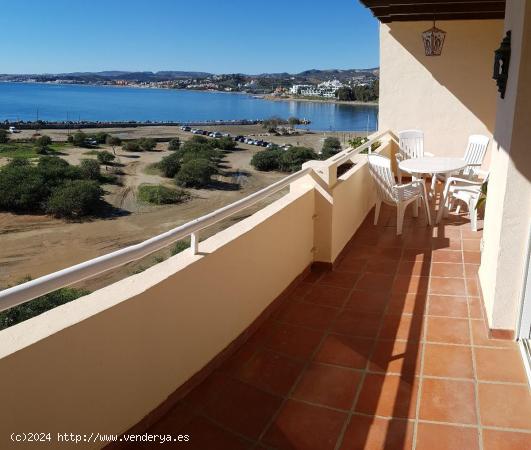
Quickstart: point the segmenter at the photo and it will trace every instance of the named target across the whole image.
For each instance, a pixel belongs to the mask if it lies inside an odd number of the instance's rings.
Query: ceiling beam
[[[365,6],[370,8],[377,7],[399,6],[412,5],[417,5],[428,4],[432,5],[443,4],[450,4],[473,3],[481,4],[494,3],[500,3],[505,4],[505,0],[360,0]]]
[[[464,3],[459,4],[441,4],[436,7],[428,4],[417,5],[380,7],[373,10],[373,12],[376,17],[389,16],[399,14],[423,14],[464,13],[474,13],[478,12],[483,13],[489,12],[500,13],[504,13],[505,9],[505,5],[502,3],[482,4]]]
[[[436,20],[440,21],[449,20],[476,20],[499,19],[504,19],[504,14],[500,13],[486,12],[487,13],[456,13],[450,14],[446,13],[440,14],[415,14],[401,15],[385,16],[377,18],[383,23],[413,21],[429,21]]]

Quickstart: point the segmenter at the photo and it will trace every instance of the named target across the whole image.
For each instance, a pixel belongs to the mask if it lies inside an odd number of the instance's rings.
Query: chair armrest
[[[393,186],[393,190],[395,190],[397,194],[397,196],[400,200],[403,199],[403,192],[404,192],[406,188],[410,187],[423,186],[423,182],[418,180],[415,180],[408,183]]]
[[[452,183],[461,183],[470,185],[475,186],[480,186],[482,185],[484,181],[473,181],[465,178],[455,177],[449,177],[447,180],[447,185],[449,185]]]
[[[404,159],[403,155],[397,152],[396,154],[395,152],[395,158],[397,162],[400,162],[404,160]]]

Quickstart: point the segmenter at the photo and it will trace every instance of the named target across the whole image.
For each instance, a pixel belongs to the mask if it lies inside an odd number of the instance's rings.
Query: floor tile
[[[470,381],[462,381],[425,378],[423,381],[419,415],[419,419],[433,421],[464,424],[476,424],[477,422],[474,383]]]
[[[459,263],[438,263],[433,262],[431,266],[431,276],[438,277],[464,278],[464,268],[463,264]]]
[[[479,264],[464,264],[464,270],[466,279],[467,278],[471,278],[477,276],[478,271],[479,267]]]
[[[474,378],[472,355],[471,348],[462,346],[436,344],[425,344],[424,357],[423,375],[433,376],[457,378]]]
[[[253,439],[258,438],[275,413],[281,405],[281,398],[267,393],[245,383],[237,380],[231,379],[227,377],[224,383],[220,386],[216,396],[213,396],[207,400],[204,410],[204,414],[226,428]]]
[[[367,290],[373,292],[389,292],[393,284],[394,276],[392,275],[385,275],[374,273],[364,273],[357,282],[355,286],[356,290]]]
[[[479,346],[500,347],[506,348],[511,347],[516,347],[516,345],[513,341],[496,339],[490,339],[487,335],[487,329],[484,320],[471,320],[471,326],[473,345]]]
[[[425,276],[401,275],[396,275],[392,290],[393,293],[407,293],[426,294],[428,291],[428,287],[429,277]]]
[[[490,348],[475,348],[476,367],[478,380],[485,381],[527,383],[527,379],[523,365],[520,351],[515,348],[506,348],[502,349]]]
[[[400,315],[394,314],[389,314],[384,316],[384,318],[379,336],[380,339],[401,339],[415,341],[420,341],[422,337],[423,319],[422,315],[412,315],[404,314]]]
[[[323,306],[300,302],[293,302],[284,306],[283,306],[276,317],[280,321],[295,325],[303,326],[323,330],[329,326],[333,319],[337,314],[337,309]]]
[[[463,263],[462,251],[456,250],[438,249],[433,251],[432,256],[432,262],[434,263],[438,262],[445,263]]]
[[[349,369],[319,364],[311,364],[304,372],[293,393],[292,397],[296,399],[340,409],[347,410],[351,408],[353,403],[362,374],[362,372],[354,371]]]
[[[430,285],[429,294],[444,295],[465,296],[467,293],[465,284],[465,280],[462,278],[445,278],[431,276],[430,281]]]
[[[468,318],[468,306],[467,297],[462,296],[429,295],[428,315],[458,318]]]
[[[399,275],[412,276],[429,276],[430,272],[430,263],[427,261],[408,261],[402,260],[399,265],[397,272]]]
[[[201,450],[209,448],[215,448],[221,450],[240,450],[252,448],[252,442],[243,439],[230,432],[225,430],[203,417],[197,417],[187,426],[184,434],[188,434],[190,438],[188,442],[177,444],[176,448],[182,446],[190,449]],[[167,433],[174,436],[178,433],[174,431]]]
[[[479,450],[479,436],[477,428],[455,426],[438,424],[419,423],[417,434],[416,450],[449,450],[453,449],[474,450]]]
[[[337,334],[330,334],[325,339],[315,357],[316,362],[331,364],[358,369],[364,369],[367,365],[368,360],[375,342],[371,339],[351,337]]]
[[[479,393],[479,405],[481,421],[483,425],[488,426],[525,429],[526,430],[531,430],[531,399],[528,386],[496,384],[484,383],[479,383],[478,389]]]
[[[334,449],[347,415],[344,413],[292,400],[288,400],[262,440],[267,444],[279,449],[294,450],[330,450]]]
[[[385,258],[380,256],[376,256],[369,259],[366,266],[365,265],[364,271],[368,273],[373,273],[387,275],[394,275],[397,270],[399,260],[394,258],[394,259]]]
[[[301,372],[303,367],[303,363],[273,352],[263,350],[256,353],[235,375],[241,380],[272,393],[281,396],[286,395],[291,388]]]
[[[355,409],[356,412],[387,417],[415,418],[416,401],[418,388],[418,383],[417,378],[392,375],[374,374],[371,373],[366,375]]]
[[[348,289],[332,286],[317,284],[310,290],[304,298],[304,301],[325,306],[336,307],[341,307],[345,302],[349,293]]]
[[[363,272],[365,267],[367,263],[367,258],[363,258],[353,257],[349,254],[350,255],[346,255],[339,261],[335,270],[343,272],[359,273]]]
[[[332,324],[331,331],[352,336],[373,338],[377,334],[381,320],[381,315],[373,313],[361,313],[348,309],[344,309],[336,318]]]
[[[392,293],[387,309],[387,314],[400,314],[404,313],[421,315],[425,312],[427,296],[421,293],[408,293],[403,292],[399,293]]]
[[[483,450],[531,450],[531,436],[527,433],[511,432],[487,429],[483,429]]]
[[[483,312],[481,300],[479,297],[469,297],[468,300],[469,308],[469,312],[470,318],[475,319],[482,319],[483,317]]]
[[[310,290],[314,285],[313,282],[307,282],[305,281],[298,284],[289,295],[290,298],[295,299],[303,298]],[[307,278],[311,275],[315,277],[315,273],[310,273]],[[321,275],[320,273],[319,276]]]
[[[402,419],[387,419],[353,415],[350,420],[344,435],[341,450],[356,450],[360,449],[373,450],[400,450],[412,448],[413,434],[413,421]]]
[[[268,348],[277,352],[283,353],[293,358],[308,359],[313,353],[319,344],[322,338],[322,332],[291,325],[278,323],[275,327],[269,337],[263,344]]]
[[[325,273],[320,280],[319,283],[349,289],[351,289],[359,278],[361,276],[355,273],[335,271],[336,270]]]
[[[477,297],[481,296],[480,295],[480,291],[477,277],[473,277],[475,278],[466,278],[465,281],[466,281],[467,293],[468,296]]]
[[[419,262],[430,263],[432,259],[432,249],[404,249],[402,254],[401,261],[408,261]]]
[[[420,343],[413,342],[395,341],[377,341],[370,359],[369,370],[373,372],[399,374],[405,376],[411,376],[420,373],[420,367],[421,347]]]
[[[474,251],[463,251],[463,255],[464,263],[471,264],[480,264],[481,260],[481,253],[478,251],[472,252]]]
[[[440,317],[436,317],[428,316],[427,321],[426,340],[430,342],[454,344],[462,344],[469,345],[470,343],[468,319],[463,319]]]
[[[480,250],[480,239],[463,239],[462,242],[464,251],[479,252]]]
[[[383,313],[387,305],[390,295],[386,292],[377,292],[362,290],[356,290],[355,288],[352,292],[344,308],[352,309],[358,312],[379,313]]]

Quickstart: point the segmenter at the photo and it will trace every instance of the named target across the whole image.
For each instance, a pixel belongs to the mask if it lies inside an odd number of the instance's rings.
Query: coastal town
[[[113,71],[89,73],[49,74],[0,74],[0,82],[44,83],[57,84],[82,84],[144,88],[182,89],[187,90],[234,92],[280,98],[292,98],[335,99],[343,101],[375,101],[378,97],[379,68],[370,69],[328,70],[308,70],[297,74],[281,73],[268,73],[256,75],[232,74],[213,74],[202,72],[181,72],[177,71],[153,72],[131,72]]]

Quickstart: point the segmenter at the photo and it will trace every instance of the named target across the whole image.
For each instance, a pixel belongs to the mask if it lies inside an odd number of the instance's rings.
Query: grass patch
[[[144,168],[143,172],[148,175],[152,175],[163,176],[162,172],[158,163],[153,163],[148,165]]]
[[[138,189],[138,199],[143,202],[159,205],[168,204],[174,204],[183,202],[189,199],[190,195],[184,190],[171,188],[161,185],[155,185],[141,184]]]
[[[170,252],[171,256],[173,256],[189,248],[190,246],[190,241],[189,239],[186,239],[178,241],[171,247]]]
[[[90,150],[82,153],[84,154],[82,155],[91,155],[96,156],[101,152],[97,150]]]
[[[11,141],[4,144],[0,144],[0,157],[13,158],[21,158],[25,159],[34,158],[41,156],[37,151],[37,146],[33,142],[27,141]],[[46,155],[54,155],[60,153],[66,145],[65,143],[53,143],[47,147]]]

